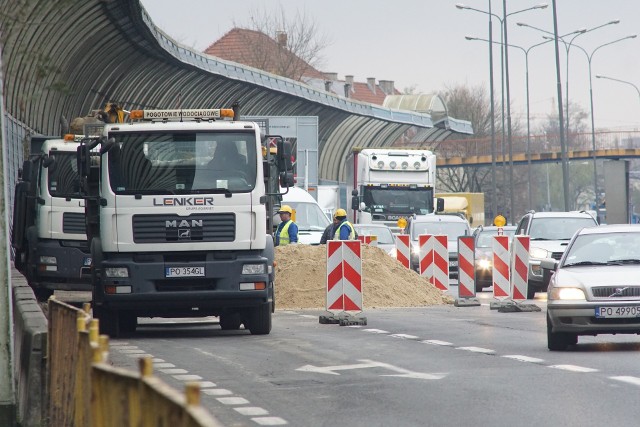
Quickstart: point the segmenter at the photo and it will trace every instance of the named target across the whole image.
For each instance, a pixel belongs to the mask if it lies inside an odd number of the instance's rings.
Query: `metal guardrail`
[[[49,331],[48,350],[48,425],[53,426],[121,427],[125,426],[146,427],[164,426],[179,427],[218,427],[222,425],[200,405],[200,389],[198,383],[186,383],[184,396],[152,375],[153,367],[151,357],[140,359],[140,373],[111,366],[108,362],[108,337],[99,333],[98,319],[91,319],[89,304],[85,304],[82,310],[52,298],[48,302]]]

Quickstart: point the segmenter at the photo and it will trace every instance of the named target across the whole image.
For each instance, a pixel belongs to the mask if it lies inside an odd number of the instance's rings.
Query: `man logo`
[[[175,228],[182,227],[184,228],[203,227],[203,220],[195,220],[195,219],[190,221],[186,220],[181,220],[179,224],[177,220],[169,220],[165,222],[166,229],[167,228]]]
[[[178,219],[174,220],[165,220],[166,237],[167,241],[201,241],[203,238],[204,224],[204,220],[200,219]]]

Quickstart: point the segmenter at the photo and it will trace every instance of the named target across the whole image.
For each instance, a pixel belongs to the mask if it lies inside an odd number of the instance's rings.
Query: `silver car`
[[[377,236],[377,246],[382,249],[388,254],[394,258],[396,257],[396,250],[395,237],[391,230],[387,225],[381,224],[353,224],[355,230],[359,236]]]
[[[541,262],[541,268],[554,270],[548,288],[547,323],[548,350],[565,350],[568,346],[577,344],[579,335],[618,334],[640,334],[640,225],[604,225],[596,227],[584,228],[574,235],[560,261],[548,258]]]

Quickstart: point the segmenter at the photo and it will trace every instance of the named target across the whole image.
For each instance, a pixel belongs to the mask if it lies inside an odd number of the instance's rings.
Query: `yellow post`
[[[83,310],[86,314],[90,314],[91,310],[91,304],[87,302],[83,303]]]
[[[200,384],[196,382],[189,382],[185,384],[185,391],[186,401],[187,405],[191,405],[196,406],[200,405]]]
[[[98,344],[99,336],[99,320],[97,319],[91,319],[90,322],[89,330],[89,334],[90,342],[97,345]]]
[[[78,332],[82,332],[86,331],[86,323],[83,315],[78,315],[77,320],[76,318],[77,326],[77,330]]]
[[[143,378],[152,376],[153,372],[153,365],[152,358],[148,356],[139,359],[140,373]]]

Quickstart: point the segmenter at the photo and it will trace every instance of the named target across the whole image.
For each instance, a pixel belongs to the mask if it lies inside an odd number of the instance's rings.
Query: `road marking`
[[[250,416],[268,415],[269,413],[266,409],[259,407],[236,407],[238,408],[233,408],[234,410],[243,415]]]
[[[318,373],[334,375],[340,375],[339,373],[334,371],[373,368],[383,368],[398,373],[396,374],[381,374],[380,376],[409,378],[435,380],[444,378],[447,375],[443,373],[436,373],[436,374],[416,372],[405,369],[389,364],[366,359],[361,359],[359,364],[341,365],[322,367],[311,365],[306,365],[296,369],[297,371]]]
[[[135,354],[139,355],[145,353],[147,353],[143,350],[139,349],[128,349],[120,350],[119,348],[119,351],[123,354]]]
[[[548,367],[552,368],[569,371],[572,372],[584,372],[582,373],[598,372],[598,370],[596,369],[584,367],[573,365],[551,365]]]
[[[210,381],[200,381],[198,382],[201,389],[216,387],[217,385],[214,383]]]
[[[252,418],[252,422],[253,421],[260,425],[265,425],[269,426],[276,425],[284,425],[289,424],[284,419],[277,417],[255,417],[257,418]]]
[[[452,346],[453,344],[449,342],[437,340],[423,340],[422,343],[434,345],[445,346]]]
[[[247,399],[240,397],[221,397],[216,399],[217,400],[221,403],[225,404],[226,405],[241,405],[250,403]]]
[[[640,378],[636,377],[628,376],[617,376],[613,377],[610,377],[610,379],[614,380],[628,383],[633,385],[640,386]]]
[[[306,315],[302,314],[304,315],[300,315],[300,317],[306,318],[317,319],[318,316],[310,315]]]
[[[172,368],[168,369],[160,369],[159,371],[163,373],[171,375],[178,374],[187,374],[188,372],[187,370],[178,368]]]
[[[367,332],[379,334],[389,334],[389,332],[387,331],[382,330],[378,329],[363,329],[364,332]]]
[[[225,389],[208,389],[206,390],[202,390],[202,392],[208,395],[215,396],[221,396],[234,394],[229,390]]]
[[[198,375],[190,374],[185,374],[183,375],[173,375],[174,378],[181,381],[193,381],[202,380],[202,377]]]
[[[112,345],[114,347],[118,350],[123,350],[138,349],[138,346],[128,345],[125,343],[122,344]]]
[[[168,368],[175,368],[175,365],[171,363],[154,363],[153,366],[153,368],[157,369]]]
[[[478,353],[487,354],[495,354],[494,350],[479,347],[475,347],[472,346],[468,347],[458,347],[455,349],[461,350]]]
[[[389,336],[396,338],[416,340],[420,338],[414,335],[402,334],[392,334]]]
[[[161,363],[164,363],[165,361],[165,360],[158,358],[153,358],[152,361],[154,363],[154,367],[155,366],[158,366],[156,365],[155,364]]]
[[[534,363],[543,363],[544,361],[545,360],[541,359],[520,355],[504,355],[500,357],[502,357],[506,358],[523,362]]]

